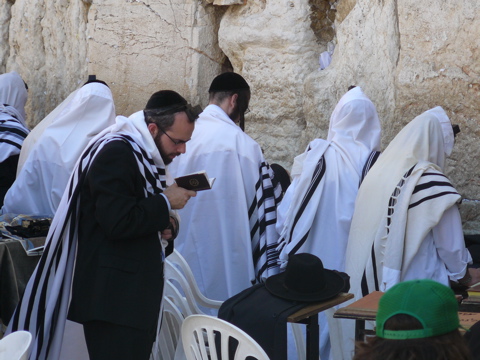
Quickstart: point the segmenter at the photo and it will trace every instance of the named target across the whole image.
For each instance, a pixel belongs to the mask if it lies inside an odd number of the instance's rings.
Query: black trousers
[[[86,342],[90,360],[149,360],[155,338],[155,331],[148,331],[101,321],[92,321],[87,323],[83,324]]]

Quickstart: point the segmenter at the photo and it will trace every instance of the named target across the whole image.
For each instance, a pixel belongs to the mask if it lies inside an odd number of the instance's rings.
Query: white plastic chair
[[[162,321],[162,326],[158,335],[157,341],[152,352],[151,360],[173,360],[174,356],[181,360],[184,357],[180,339],[180,328],[183,321],[187,316],[194,314],[204,314],[198,305],[209,308],[218,309],[223,302],[210,299],[201,294],[196,283],[191,270],[184,258],[175,250],[172,254],[167,257],[164,268],[164,293],[163,297],[164,305],[164,311]]]
[[[194,300],[197,304],[206,308],[219,309],[223,302],[207,298],[199,289],[193,274],[190,267],[185,259],[177,250],[175,250],[167,257],[166,262],[171,264],[180,271],[187,283]],[[204,313],[200,311],[199,313]]]
[[[187,360],[216,360],[220,358],[217,353],[216,336],[221,354],[221,359],[230,359],[229,354],[229,348],[230,338],[234,338],[238,341],[238,345],[235,351],[234,360],[242,360],[251,357],[261,360],[269,360],[268,356],[259,344],[255,340],[242,330],[234,325],[225,321],[209,315],[191,315],[184,320],[181,331],[183,345]]]
[[[163,301],[162,325],[159,334],[152,350],[151,360],[170,360],[174,359],[178,341],[181,335],[181,328],[184,318],[179,308],[168,298],[164,298]]]
[[[27,331],[20,330],[12,333],[6,336],[0,340],[0,360],[27,360],[29,355],[29,351],[32,340],[32,335]]]

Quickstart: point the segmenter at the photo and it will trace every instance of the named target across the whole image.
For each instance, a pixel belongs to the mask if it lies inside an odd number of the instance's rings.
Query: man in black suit
[[[110,141],[101,148],[91,163],[80,193],[78,236],[78,246],[71,301],[68,318],[83,324],[90,359],[148,359],[155,339],[163,288],[163,253],[159,236],[160,231],[162,240],[172,240],[178,224],[171,215],[171,210],[183,208],[190,197],[195,196],[195,192],[183,189],[174,184],[168,187],[164,184],[151,191],[145,190],[145,183],[154,172],[142,171],[149,152],[157,168],[164,168],[176,156],[186,152],[186,143],[190,138],[194,128],[195,117],[182,97],[172,91],[163,91],[153,95],[143,113],[138,113],[125,120],[133,123],[133,132],[122,130],[135,141],[131,143],[122,138]],[[148,154],[136,155],[136,144]],[[160,180],[167,172],[160,170]]]
[[[7,329],[7,333],[19,330],[28,330],[32,335],[31,359],[59,359],[63,341],[79,341],[75,339],[63,340],[63,334],[67,318],[83,325],[90,360],[122,359],[149,360],[159,319],[163,289],[163,261],[178,230],[176,215],[172,210],[181,209],[196,192],[181,188],[174,184],[166,186],[170,179],[165,167],[175,157],[186,152],[186,142],[190,140],[197,116],[184,98],[174,91],[165,90],[153,94],[144,109],[128,117],[117,116],[115,123],[92,139],[77,163],[51,225],[44,253],[26,287],[25,292]]]

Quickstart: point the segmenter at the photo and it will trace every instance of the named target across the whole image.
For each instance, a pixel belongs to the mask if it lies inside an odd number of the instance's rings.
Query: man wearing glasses
[[[277,236],[275,229],[276,213],[276,206],[281,197],[281,188],[278,182],[272,185],[273,173],[264,158],[260,145],[242,131],[244,116],[247,112],[250,98],[250,87],[243,77],[233,72],[227,72],[216,77],[211,84],[209,91],[209,104],[198,118],[187,153],[175,159],[169,168],[174,177],[205,170],[208,176],[217,178],[212,189],[198,192],[195,202],[190,202],[179,213],[182,220],[182,226],[174,246],[186,259],[191,267],[201,291],[208,297],[218,300],[225,300],[264,278],[278,271],[276,246]]]
[[[175,228],[172,232],[173,210],[182,208],[197,193],[179,187],[175,184],[167,186],[171,182],[165,166],[177,155],[185,153],[185,143],[191,138],[196,117],[186,100],[175,91],[165,90],[156,93],[150,98],[144,111],[137,112],[129,117],[117,116],[114,124],[102,132],[90,142],[76,166],[52,223],[43,257],[26,288],[24,297],[9,325],[9,331],[28,330],[34,335],[31,358],[58,359],[67,315],[69,320],[82,324],[90,359],[150,359],[160,314],[163,286],[163,265],[166,243],[173,241]]]

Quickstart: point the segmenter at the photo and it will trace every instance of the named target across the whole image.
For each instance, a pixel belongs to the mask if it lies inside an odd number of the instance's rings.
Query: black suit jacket
[[[82,189],[79,212],[78,248],[74,276],[72,294],[68,319],[81,323],[96,320],[109,322],[141,329],[154,330],[157,323],[163,289],[163,265],[160,242],[158,232],[164,230],[169,224],[168,205],[161,194],[145,197],[142,175],[129,145],[122,141],[113,141],[106,145],[99,153],[92,164]]]

